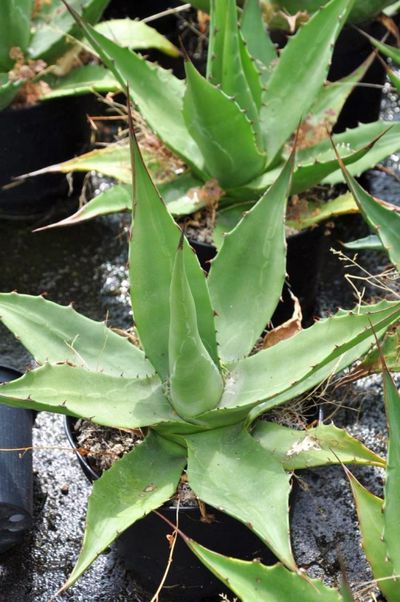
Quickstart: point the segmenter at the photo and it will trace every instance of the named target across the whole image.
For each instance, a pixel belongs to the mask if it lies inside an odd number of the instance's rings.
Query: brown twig
[[[178,501],[176,511],[176,521],[172,535],[169,536],[168,539],[170,545],[170,549],[166,567],[163,575],[159,585],[155,593],[149,602],[158,602],[160,594],[165,582],[169,572],[171,566],[173,561],[173,555],[176,543],[179,530],[179,499]],[[160,514],[157,512],[158,516]]]

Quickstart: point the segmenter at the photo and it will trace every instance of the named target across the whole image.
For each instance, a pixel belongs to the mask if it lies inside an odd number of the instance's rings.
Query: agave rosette
[[[211,1],[211,22],[206,76],[201,75],[188,59],[185,64],[187,77],[183,81],[134,52],[106,38],[75,15],[92,46],[124,90],[129,84],[129,95],[148,126],[170,150],[187,165],[187,171],[160,185],[163,195],[173,215],[189,214],[211,203],[206,187],[210,181],[217,184],[219,203],[216,231],[227,230],[225,223],[234,224],[243,210],[247,210],[274,181],[287,159],[300,123],[300,140],[290,193],[300,193],[321,182],[334,183],[343,179],[327,135],[334,124],[347,97],[370,65],[370,58],[353,73],[339,82],[327,83],[326,79],[335,43],[355,0],[331,0],[302,27],[279,54],[264,27],[259,0],[246,0],[239,20],[235,0]],[[44,171],[85,171],[93,169],[117,179],[117,185],[92,200],[74,215],[58,224],[68,225],[103,214],[130,209],[129,144],[121,144],[94,151],[65,163],[53,166]],[[360,126],[333,137],[345,163],[353,174],[358,175],[398,149],[399,124],[377,122]],[[327,214],[313,208],[291,225],[300,229],[318,221]],[[345,196],[332,207],[332,213],[349,210],[349,196]],[[353,201],[349,211],[358,210]]]
[[[307,430],[307,435],[257,418],[268,410],[308,391],[370,350],[375,334],[380,337],[400,317],[400,302],[385,301],[336,313],[276,345],[254,353],[254,347],[278,304],[285,275],[286,248],[284,226],[285,208],[293,170],[293,153],[276,181],[226,238],[206,277],[189,245],[164,204],[144,164],[138,146],[133,139],[134,186],[133,225],[130,253],[131,299],[140,348],[104,325],[42,298],[3,292],[0,296],[0,318],[33,355],[39,366],[19,379],[0,386],[0,402],[15,406],[55,412],[89,419],[98,424],[125,429],[145,429],[145,440],[106,471],[94,485],[89,502],[86,531],[82,551],[74,570],[64,587],[69,587],[123,530],[168,500],[175,492],[184,470],[195,494],[203,501],[226,512],[251,528],[287,568],[296,569],[289,537],[288,502],[292,470],[342,461],[383,465],[384,461],[344,432],[329,424]],[[300,444],[306,435],[317,443],[311,447]]]

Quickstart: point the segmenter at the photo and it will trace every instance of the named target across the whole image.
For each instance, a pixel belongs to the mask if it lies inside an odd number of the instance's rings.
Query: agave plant
[[[365,32],[361,32],[381,54],[388,58],[398,67],[400,64],[400,49],[393,46],[382,41],[376,39],[370,35]],[[398,73],[395,72],[392,67],[388,65],[385,61],[382,61],[384,65],[389,79],[395,90],[400,91],[400,79]]]
[[[285,11],[287,14],[292,15],[303,12],[310,14],[320,9],[320,7],[326,4],[326,0],[262,0],[268,20],[274,22],[281,11]],[[362,23],[370,21],[379,15],[385,9],[397,3],[392,0],[356,0],[347,20],[351,23]],[[278,23],[282,22],[281,18]]]
[[[307,18],[308,15],[320,9],[323,5],[327,3],[327,0],[261,0],[261,5],[267,22],[280,25],[284,24],[286,20],[286,26],[288,26],[288,19],[282,18],[282,11],[287,15],[294,15],[299,12],[302,19]],[[348,22],[353,23],[359,23],[368,21],[375,17],[386,8],[396,4],[391,0],[357,0],[348,17]],[[209,12],[210,8],[210,0],[194,0],[191,4],[199,9],[203,11]],[[238,6],[244,3],[238,0]]]
[[[176,215],[189,214],[210,203],[209,184],[213,183],[213,202],[219,198],[217,230],[227,231],[275,180],[290,153],[294,135],[300,124],[300,147],[294,169],[291,193],[299,193],[321,182],[334,182],[343,179],[327,136],[327,130],[333,126],[348,95],[369,65],[369,60],[342,82],[324,85],[335,42],[355,0],[332,0],[303,26],[279,55],[264,28],[259,0],[246,0],[239,23],[234,0],[211,1],[211,23],[206,77],[202,76],[188,59],[186,63],[186,81],[179,80],[175,76],[106,38],[75,15],[91,44],[120,84],[123,91],[129,83],[130,97],[148,125],[171,151],[181,158],[188,169],[162,186],[162,191],[171,212]],[[118,179],[120,184],[91,201],[63,224],[74,223],[101,214],[130,209],[129,149],[127,144],[99,150],[44,171],[96,170]],[[398,148],[399,124],[380,122],[361,126],[334,137],[345,162],[357,175]],[[321,212],[314,207],[294,225],[300,227],[327,217],[330,206]],[[348,196],[335,203],[339,210],[357,210]]]
[[[388,602],[396,602],[400,599],[398,584],[400,572],[400,539],[398,531],[399,493],[398,489],[399,469],[398,457],[400,452],[399,443],[400,414],[399,409],[400,397],[388,369],[400,370],[399,358],[400,354],[399,332],[395,331],[385,336],[381,344],[374,348],[355,369],[352,378],[361,378],[369,374],[381,371],[383,375],[385,404],[389,431],[385,492],[384,500],[372,494],[346,469],[356,504],[364,551],[371,566],[375,581],[373,585],[377,586]],[[187,544],[206,567],[211,571],[244,602],[250,602],[257,599],[277,600],[297,596],[298,602],[307,602],[314,599],[330,602],[354,602],[349,585],[343,582],[340,592],[326,586],[318,580],[305,580],[279,564],[269,567],[258,563],[229,558],[205,548],[181,533]],[[399,268],[400,230],[400,216],[382,205],[365,192],[361,187],[347,172],[345,166],[341,164],[347,183],[364,216],[375,230],[382,249],[386,249],[393,263]],[[266,430],[269,434],[268,444],[274,450],[274,435],[281,443],[286,436],[295,446],[307,442],[308,432],[300,434],[276,425],[269,425]],[[255,430],[255,437],[260,427],[260,423]],[[321,425],[315,431],[327,428]]]
[[[366,248],[371,249],[382,250],[387,253],[393,265],[400,271],[400,210],[397,206],[381,201],[372,197],[347,171],[343,165],[343,170],[349,187],[362,215],[374,234],[370,235],[366,238],[348,243],[345,246],[350,249],[357,250]]]
[[[399,442],[400,416],[400,396],[387,367],[399,371],[400,342],[398,329],[386,336],[378,350],[370,353],[361,365],[361,370],[365,372],[375,371],[379,363],[383,373],[385,405],[389,431],[386,477],[383,500],[369,492],[350,472],[346,471],[349,478],[356,505],[364,549],[378,587],[388,602],[395,602],[399,601],[400,551],[398,525],[398,516],[400,501],[398,484],[400,476],[398,459],[400,452]],[[352,179],[343,167],[346,177],[363,216],[376,234],[374,237],[376,246],[386,252],[396,269],[400,271],[400,215],[396,207],[385,207],[374,199],[356,182]],[[362,249],[365,245],[365,241],[357,241],[353,247]]]
[[[399,523],[398,519],[400,507],[399,482],[400,476],[399,467],[400,445],[400,395],[387,368],[383,365],[384,392],[386,412],[389,432],[384,500],[372,494],[346,469],[351,486],[356,505],[364,551],[370,564],[376,584],[388,602],[398,602],[400,598],[399,585],[400,566]]]
[[[344,165],[341,166],[351,192],[359,208],[361,214],[374,233],[364,238],[344,244],[346,248],[356,251],[366,249],[382,251],[386,253],[396,270],[400,273],[400,211],[398,207],[374,198],[348,173]],[[398,328],[387,334],[382,344],[382,349],[386,359],[386,363],[390,370],[400,372],[400,329]],[[357,377],[380,371],[382,365],[377,351],[372,351],[364,360],[353,373]]]
[[[273,186],[267,191],[226,238],[206,278],[195,255],[159,195],[144,164],[137,143],[132,139],[134,181],[133,226],[130,250],[131,301],[141,349],[106,326],[83,317],[69,307],[63,307],[39,297],[7,293],[0,294],[0,317],[32,354],[39,366],[19,379],[0,386],[0,402],[8,405],[50,411],[89,419],[98,424],[125,429],[145,429],[145,440],[116,463],[95,482],[89,504],[85,539],[77,564],[62,590],[72,585],[96,558],[121,532],[174,495],[184,470],[195,494],[206,503],[223,510],[252,529],[287,568],[297,570],[289,538],[288,500],[292,470],[340,461],[381,465],[384,461],[335,426],[320,426],[302,433],[257,418],[269,410],[309,390],[368,351],[375,331],[379,337],[400,317],[400,302],[381,301],[377,304],[340,312],[287,339],[255,353],[254,349],[278,302],[285,276],[285,248],[284,215],[294,162],[293,153]],[[315,446],[300,445],[305,436],[314,438]]]
[[[112,73],[97,64],[89,64],[74,68],[75,61],[82,48],[82,32],[66,8],[60,0],[19,0],[17,7],[14,0],[3,0],[0,20],[0,109],[7,108],[24,85],[30,84],[28,91],[33,101],[46,100],[60,96],[86,93],[93,90],[102,91],[118,90],[119,86]],[[105,36],[116,37],[124,44],[137,48],[155,47],[174,56],[179,55],[179,51],[165,38],[144,23],[126,20],[115,20],[105,22],[96,26]],[[89,24],[96,24],[110,0],[71,0],[71,5]]]

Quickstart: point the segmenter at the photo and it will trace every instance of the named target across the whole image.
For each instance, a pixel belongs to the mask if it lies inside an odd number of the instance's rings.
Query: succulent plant
[[[379,52],[381,54],[390,59],[395,65],[400,66],[400,49],[392,45],[386,43],[382,41],[376,39],[372,36],[360,30],[366,38],[370,41],[372,46],[376,48]],[[384,65],[389,79],[395,90],[400,91],[400,79],[398,73],[396,73],[392,67],[388,65],[385,61],[381,61]]]
[[[381,371],[383,375],[385,404],[388,421],[389,433],[385,500],[371,494],[346,468],[356,504],[364,550],[373,572],[375,583],[388,602],[397,602],[399,598],[400,552],[399,535],[397,527],[400,498],[398,486],[399,476],[399,460],[400,396],[388,369],[400,371],[400,352],[399,333],[398,328],[393,332],[387,333],[380,344],[369,352],[361,363],[354,369],[352,378],[361,378],[369,374]],[[354,602],[350,586],[344,582],[340,591],[327,587],[318,580],[305,580],[279,564],[269,567],[258,563],[229,558],[205,548],[181,533],[186,543],[206,567],[210,570],[244,602],[263,598],[272,600],[297,596],[298,602],[307,602],[312,599],[339,602]],[[398,254],[400,247],[400,215],[372,198],[361,187],[347,172],[345,166],[341,164],[347,183],[359,206],[362,214],[376,231],[381,248],[386,250],[395,265],[399,268]],[[267,435],[268,447],[271,451],[286,448],[286,453],[278,456],[286,470],[298,468],[297,462],[304,466],[302,452],[289,460],[287,451],[295,446],[299,449],[308,441],[308,430],[301,434],[278,425],[259,422],[254,431],[254,437],[258,438],[259,429]],[[330,453],[328,432],[333,428],[322,424],[315,428],[314,438],[319,431],[319,455],[323,448]],[[308,450],[308,465],[313,466],[311,455]],[[340,435],[346,437],[345,432],[341,430]]]
[[[308,391],[367,352],[374,340],[373,330],[379,337],[400,317],[400,302],[382,301],[374,305],[357,307],[352,311],[341,310],[290,338],[255,353],[255,346],[277,306],[285,276],[285,253],[284,215],[294,162],[293,152],[276,181],[226,238],[206,278],[196,257],[162,201],[143,162],[139,149],[132,137],[134,185],[133,226],[130,247],[130,277],[133,314],[141,349],[102,323],[97,323],[43,298],[11,293],[0,294],[0,318],[32,354],[39,365],[20,379],[0,386],[0,402],[13,406],[44,410],[89,419],[98,424],[125,429],[145,429],[145,440],[119,460],[96,481],[89,502],[86,532],[80,558],[62,590],[72,585],[96,558],[122,531],[173,496],[184,470],[196,497],[224,511],[250,527],[288,569],[297,570],[289,539],[288,502],[291,470],[339,461],[381,465],[384,461],[347,434],[331,425],[321,426],[303,433],[257,418],[266,411]],[[316,443],[310,448],[303,439],[307,436]]]
[[[40,100],[46,100],[60,96],[85,93],[93,90],[104,91],[117,90],[119,86],[112,73],[97,64],[88,64],[75,68],[75,61],[82,48],[82,32],[61,0],[18,0],[17,4],[12,0],[3,0],[0,18],[0,109],[6,108],[14,99],[23,86],[26,86],[26,98],[31,103]],[[135,48],[154,47],[176,56],[180,53],[166,38],[144,23],[127,20],[113,20],[96,26],[105,36],[118,37],[123,45],[130,45]],[[70,5],[89,23],[93,25],[98,21],[110,0],[71,0]]]
[[[342,168],[346,181],[363,217],[374,233],[365,238],[345,244],[347,248],[355,250],[366,249],[384,250],[387,253],[393,265],[400,271],[400,211],[399,207],[372,197],[348,172],[345,166],[342,163]]]
[[[301,122],[299,148],[294,169],[291,193],[299,193],[321,182],[334,182],[343,179],[326,132],[333,126],[346,99],[369,65],[369,60],[341,82],[325,84],[334,43],[355,0],[332,0],[309,20],[288,43],[279,56],[264,27],[258,0],[246,0],[239,24],[234,0],[211,2],[211,24],[206,78],[202,76],[190,61],[186,60],[186,81],[179,80],[173,75],[103,36],[76,16],[91,44],[118,81],[123,91],[129,83],[130,97],[149,126],[169,149],[183,160],[189,169],[162,185],[162,191],[171,212],[176,215],[189,214],[219,199],[216,232],[227,231],[275,180],[290,152],[295,133]],[[99,215],[130,208],[129,145],[113,145],[43,171],[95,170],[119,179],[120,184],[91,201],[63,224],[70,224]],[[398,149],[399,124],[377,122],[355,128],[334,137],[344,161],[356,175]],[[325,212],[311,211],[295,226],[318,221]],[[209,195],[210,182],[216,195]]]
[[[356,506],[364,550],[371,567],[376,584],[388,602],[398,602],[400,598],[399,584],[400,564],[399,523],[398,519],[400,508],[399,481],[400,477],[400,396],[391,375],[384,365],[383,372],[385,405],[389,431],[386,476],[384,491],[384,500],[371,493],[347,470]]]
[[[299,12],[304,11],[310,14],[320,9],[320,7],[326,4],[326,0],[262,0],[267,14],[275,13],[282,10],[286,11],[288,14],[293,15]],[[371,20],[377,16],[386,8],[394,4],[393,0],[356,0],[356,1],[348,17],[349,23],[363,23]]]
[[[400,396],[388,369],[388,365],[393,369],[398,371],[400,354],[399,321],[395,331],[387,335],[377,350],[368,354],[360,368],[376,372],[376,365],[380,363],[383,374],[385,407],[388,424],[388,444],[386,477],[383,500],[372,494],[347,470],[356,505],[364,550],[371,567],[376,584],[388,602],[398,602],[400,598],[399,580],[400,570],[400,546],[398,514],[400,507],[399,482],[400,476]],[[373,230],[382,250],[386,251],[395,268],[400,272],[400,214],[397,207],[385,206],[375,200],[346,172],[346,168],[342,165],[345,176],[364,217]]]
[[[374,198],[348,173],[343,164],[342,169],[349,187],[363,217],[374,233],[362,239],[347,243],[343,246],[351,250],[357,251],[365,249],[378,250],[386,253],[397,272],[400,272],[400,208]],[[391,371],[400,372],[400,327],[398,323],[396,328],[386,335],[381,345],[383,353],[386,359],[386,364]],[[355,372],[355,376],[361,376],[380,371],[382,365],[378,351],[372,351],[364,360]]]
[[[297,13],[305,12],[311,14],[320,9],[323,5],[327,3],[327,0],[261,0],[261,5],[265,14],[267,22],[276,21],[279,25],[286,21],[281,19],[277,20],[276,14],[283,10],[289,15],[294,15]],[[349,23],[360,23],[371,20],[386,8],[396,4],[391,0],[357,0],[348,17]],[[195,0],[191,4],[202,11],[210,12],[210,0]],[[236,3],[242,7],[243,3],[241,0]]]

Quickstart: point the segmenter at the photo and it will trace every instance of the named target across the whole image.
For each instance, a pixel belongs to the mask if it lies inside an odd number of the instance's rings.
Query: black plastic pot
[[[288,282],[292,291],[299,299],[303,313],[303,323],[306,327],[312,323],[316,307],[316,297],[318,280],[321,264],[321,250],[322,228],[315,228],[300,232],[287,238],[287,266]],[[288,320],[293,314],[293,302],[289,293],[289,287],[285,285],[282,297],[272,319],[272,323],[276,325]],[[195,250],[203,269],[208,272],[210,260],[216,255],[216,249],[213,245],[190,240],[190,244]]]
[[[33,488],[32,455],[30,450],[26,453],[1,450],[20,448],[28,448],[32,446],[32,428],[34,420],[34,415],[32,411],[0,405],[0,553],[4,553],[22,541],[26,533],[32,526],[33,500]],[[21,376],[20,372],[4,367],[0,367],[0,382],[10,381]]]
[[[169,549],[167,538],[172,529],[156,513],[151,513],[130,527],[120,535],[116,543],[118,552],[129,570],[134,576],[140,586],[148,592],[154,593],[159,585],[167,564]],[[270,565],[278,562],[276,558],[250,530],[237,521],[213,508],[208,507],[207,512],[213,515],[215,519],[212,523],[203,523],[198,507],[181,507],[179,511],[179,527],[184,533],[212,550],[231,556],[248,560],[259,559],[265,564]],[[197,559],[179,537],[174,550],[173,561],[162,594],[162,600],[169,600],[191,602],[220,602],[219,592],[230,593]],[[78,459],[85,475],[92,482],[100,476],[95,472],[86,459],[77,452]],[[66,417],[65,424],[67,436],[71,445],[76,448],[74,433],[75,418]],[[176,519],[176,507],[165,504],[159,511],[175,525]]]
[[[22,174],[38,170],[73,157],[81,152],[90,141],[90,126],[87,119],[87,114],[94,106],[93,96],[88,95],[80,97],[70,97],[39,103],[29,107],[19,108],[8,108],[0,112],[0,129],[1,133],[0,150],[0,218],[17,219],[29,219],[47,213],[58,198],[67,196],[69,187],[66,176],[60,173],[52,173],[29,178],[24,181],[12,181],[13,178]]]

